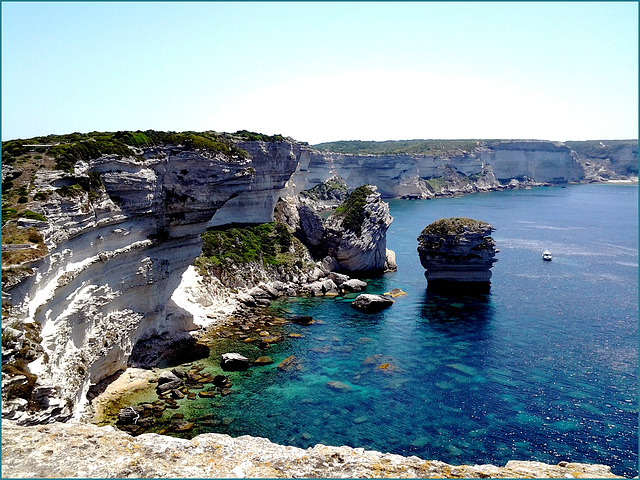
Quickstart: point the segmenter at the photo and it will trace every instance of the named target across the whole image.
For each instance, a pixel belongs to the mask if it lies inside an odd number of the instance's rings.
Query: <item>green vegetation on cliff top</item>
[[[332,215],[343,218],[342,226],[347,230],[353,231],[360,236],[362,225],[366,217],[365,208],[367,203],[366,198],[374,192],[370,185],[362,185],[353,190],[347,199],[341,205],[337,207]]]
[[[638,154],[638,140],[591,140],[587,141],[566,141],[564,143],[581,156],[591,158],[607,158],[622,148],[627,147],[631,147],[636,155]]]
[[[112,154],[127,156],[137,156],[132,147],[146,148],[150,147],[170,145],[182,146],[188,149],[200,149],[215,153],[220,153],[234,157],[246,158],[247,152],[236,146],[231,135],[212,131],[202,132],[165,132],[148,130],[146,131],[92,132],[84,134],[78,133],[42,136],[28,139],[19,139],[2,142],[2,158],[4,164],[13,165],[29,159],[34,160],[33,152],[42,158],[55,158],[55,168],[72,172],[75,163],[80,160],[89,160]]]
[[[450,235],[460,235],[466,232],[473,233],[485,233],[493,230],[493,226],[486,222],[464,217],[454,217],[450,218],[442,218],[426,226],[421,233],[421,235],[437,235],[442,237]]]
[[[357,140],[328,142],[312,145],[316,149],[322,151],[347,154],[378,155],[391,155],[406,154],[444,156],[450,156],[472,151],[477,148],[487,146],[492,143],[509,142],[516,140],[479,139],[440,140],[435,139],[412,139],[414,140],[364,141]],[[568,141],[563,143],[580,154],[589,157],[598,157],[605,156],[625,146],[635,147],[635,153],[638,148],[638,140],[595,140],[591,141]]]
[[[403,154],[440,155],[453,155],[472,150],[483,145],[485,141],[481,140],[467,139],[469,140],[411,140],[389,141],[344,141],[328,142],[312,145],[312,147],[322,151],[328,151],[337,153],[354,154],[386,155]]]

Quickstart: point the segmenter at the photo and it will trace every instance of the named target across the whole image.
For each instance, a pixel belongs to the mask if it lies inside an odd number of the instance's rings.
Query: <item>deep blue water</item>
[[[187,411],[234,419],[227,426],[199,427],[196,433],[211,431],[240,435],[264,436],[278,443],[307,447],[315,444],[346,445],[460,464],[490,463],[501,465],[512,459],[557,463],[562,460],[609,464],[618,475],[638,475],[638,186],[610,185],[577,185],[564,188],[540,188],[472,195],[451,199],[389,201],[394,221],[388,233],[388,247],[396,252],[398,271],[372,280],[367,292],[381,293],[396,287],[408,292],[390,308],[377,314],[365,314],[352,309],[350,299],[290,299],[273,306],[277,313],[309,314],[321,321],[310,326],[286,325],[286,332],[303,334],[268,349],[276,364],[231,375],[235,394],[222,398],[193,401]],[[493,235],[499,248],[490,293],[485,295],[437,295],[429,293],[416,250],[418,233],[432,221],[449,216],[464,216],[486,221],[497,227]],[[278,371],[275,365],[290,354],[299,358],[304,370],[290,374]],[[327,387],[327,381],[341,381],[352,389],[338,392]],[[218,374],[219,352],[214,352],[206,370]],[[243,344],[240,352],[257,357],[257,347]],[[554,257],[552,262],[542,262],[541,253],[548,248]]]

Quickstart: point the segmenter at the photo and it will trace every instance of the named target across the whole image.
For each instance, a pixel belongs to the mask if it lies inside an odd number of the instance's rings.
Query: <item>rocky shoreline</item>
[[[15,158],[4,155],[3,184],[15,186],[3,234],[4,243],[24,246],[28,240],[39,248],[8,248],[3,254],[3,434],[5,475],[28,475],[31,459],[19,451],[34,448],[45,456],[57,451],[24,444],[23,440],[46,433],[59,439],[60,461],[67,460],[67,467],[51,465],[52,470],[39,475],[67,476],[64,469],[75,468],[73,442],[67,445],[70,458],[65,458],[65,440],[82,431],[89,443],[105,436],[91,425],[52,423],[82,419],[93,413],[86,408],[92,398],[99,409],[101,399],[118,394],[120,387],[133,388],[144,385],[145,376],[126,365],[149,368],[163,358],[169,346],[194,346],[194,340],[208,327],[224,323],[240,308],[263,307],[282,295],[332,296],[364,289],[359,280],[345,276],[394,270],[394,253],[386,249],[385,233],[392,219],[383,198],[429,198],[477,192],[584,181],[625,180],[609,167],[594,163],[586,176],[568,148],[533,142],[499,144],[453,157],[417,156],[363,156],[320,153],[299,142],[282,138],[267,142],[230,140],[231,150],[199,148],[172,138],[148,147],[123,146],[123,153],[96,153],[97,157],[77,159],[64,170],[53,168],[58,159],[53,153],[38,152],[15,145]],[[248,225],[279,220],[306,241],[318,263],[307,254],[291,265],[246,263],[226,274],[237,286],[197,272],[194,261],[202,251],[202,232],[237,222],[239,218]],[[325,221],[314,207],[315,201],[335,208],[345,197],[346,190],[369,183],[357,202]],[[137,469],[115,471],[78,457],[96,476],[123,475],[136,476]],[[179,445],[171,437],[155,437],[147,443]],[[322,186],[305,199],[294,197],[312,185]],[[44,153],[47,168],[37,167],[36,153]],[[291,476],[321,475],[305,467]],[[295,246],[279,253],[298,254]],[[154,468],[149,465],[144,475],[153,476]],[[33,425],[24,431],[18,425]]]
[[[450,465],[443,462],[423,460],[413,456],[406,457],[345,446],[333,447],[319,444],[307,449],[278,445],[263,438],[244,436],[236,438],[221,434],[204,434],[188,440],[149,434],[133,437],[110,426],[103,427],[75,422],[22,427],[12,422],[2,421],[2,478],[274,478],[537,478],[622,478],[612,474],[608,466],[564,462],[554,465],[524,461],[510,461],[503,467],[491,465]]]

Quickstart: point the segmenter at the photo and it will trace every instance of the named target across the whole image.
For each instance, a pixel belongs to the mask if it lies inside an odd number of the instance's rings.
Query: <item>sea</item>
[[[317,444],[358,447],[456,464],[504,464],[510,460],[528,460],[556,464],[561,461],[607,464],[616,475],[638,476],[638,185],[589,184],[512,190],[426,200],[388,200],[393,221],[387,235],[388,248],[395,250],[398,271],[369,279],[368,293],[383,293],[397,287],[405,292],[390,308],[371,315],[351,308],[354,294],[332,298],[289,298],[272,303],[271,311],[275,316],[312,315],[316,322],[307,326],[290,323],[280,327],[285,340],[263,351],[236,338],[221,339],[208,358],[195,363],[214,375],[220,374],[220,353],[233,350],[248,356],[270,355],[276,363],[230,374],[233,394],[178,402],[186,419],[208,418],[191,432],[174,435],[187,436],[210,432],[265,437],[276,443],[306,448]],[[417,252],[417,237],[425,226],[443,217],[471,217],[494,225],[493,237],[498,249],[489,293],[434,292],[428,288]],[[301,367],[291,372],[279,371],[277,364],[293,354]],[[543,250],[552,252],[553,261],[542,261]]]

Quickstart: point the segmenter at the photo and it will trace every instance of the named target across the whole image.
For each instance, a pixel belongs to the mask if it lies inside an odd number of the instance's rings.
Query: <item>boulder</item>
[[[161,394],[173,390],[181,386],[183,382],[181,378],[180,378],[170,371],[163,371],[158,378],[158,384],[156,388],[156,393]]]
[[[118,422],[125,425],[134,424],[141,418],[142,409],[138,409],[129,406],[122,409],[118,412]]]
[[[251,366],[251,362],[248,358],[241,355],[237,353],[226,353],[221,355],[221,368],[225,371],[240,371],[247,370]]]
[[[231,387],[231,383],[229,378],[228,376],[220,375],[216,375],[213,379],[213,385],[220,388],[227,388]]]
[[[271,357],[267,356],[260,356],[253,361],[254,366],[262,366],[272,364],[274,363],[274,361]]]
[[[349,281],[349,277],[346,275],[334,272],[330,272],[332,273],[329,273],[328,278],[332,280],[339,288],[344,282]]]
[[[315,297],[324,295],[323,282],[321,281],[315,281],[315,282],[308,284],[306,287],[310,294]]]
[[[348,292],[361,292],[367,287],[367,283],[363,281],[356,279],[350,279],[350,280],[343,282],[340,287],[341,287],[343,291]]]
[[[325,295],[338,295],[338,288],[336,284],[331,279],[327,279],[322,282],[322,289]]]
[[[382,295],[364,294],[360,294],[352,303],[353,307],[368,313],[372,313],[380,311],[390,306],[395,302],[390,298]]]
[[[384,267],[384,271],[386,272],[397,271],[396,256],[395,252],[387,248],[386,253],[386,258]]]

